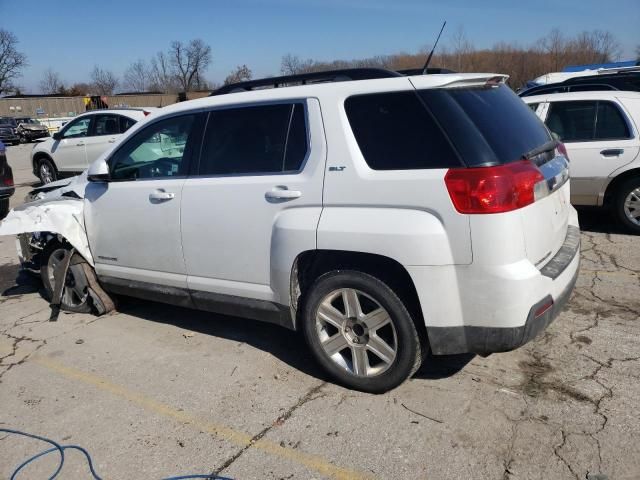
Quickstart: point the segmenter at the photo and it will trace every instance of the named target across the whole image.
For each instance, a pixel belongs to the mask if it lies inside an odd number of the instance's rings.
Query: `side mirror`
[[[102,159],[98,159],[91,164],[88,170],[87,179],[91,182],[108,182],[110,179],[109,167],[106,161]]]
[[[53,132],[52,138],[57,141],[61,140],[62,138],[61,132],[59,131],[54,133]]]

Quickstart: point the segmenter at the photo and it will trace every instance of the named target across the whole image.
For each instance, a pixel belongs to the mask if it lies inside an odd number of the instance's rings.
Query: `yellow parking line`
[[[129,401],[149,411],[193,426],[201,431],[205,431],[218,437],[244,447],[251,444],[252,436],[225,426],[202,421],[190,414],[154,400],[140,393],[135,392],[90,373],[66,366],[47,358],[39,357],[33,359],[33,362],[68,378],[93,386]],[[374,478],[369,474],[351,470],[334,465],[320,456],[308,454],[289,448],[282,447],[278,444],[263,438],[254,443],[252,447],[273,455],[288,459],[326,476],[340,480],[361,480]]]

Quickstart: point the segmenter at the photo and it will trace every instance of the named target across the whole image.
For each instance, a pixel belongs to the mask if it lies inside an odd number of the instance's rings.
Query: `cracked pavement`
[[[237,479],[343,478],[620,479],[640,479],[640,238],[623,234],[601,213],[582,211],[582,262],[577,287],[566,309],[542,336],[517,351],[485,357],[463,356],[429,359],[413,379],[391,393],[375,396],[347,390],[330,383],[316,366],[297,335],[275,326],[134,300],[122,301],[117,313],[103,317],[63,313],[57,322],[48,322],[50,309],[41,296],[39,281],[19,272],[13,238],[0,237],[0,426],[15,428],[88,448],[102,478],[156,478],[189,473],[214,473]],[[14,466],[47,446],[4,435],[0,437],[0,478],[7,478]],[[33,180],[28,167],[28,146],[10,147],[8,157],[20,185]],[[62,478],[88,479],[87,470],[79,455],[68,454]],[[24,478],[45,478],[54,470],[55,457],[36,463]],[[23,198],[29,187],[20,187],[14,202]]]

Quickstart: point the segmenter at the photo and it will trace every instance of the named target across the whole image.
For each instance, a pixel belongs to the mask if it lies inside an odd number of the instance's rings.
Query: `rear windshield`
[[[503,164],[518,160],[525,154],[550,141],[551,137],[545,126],[532,110],[506,85],[496,87],[433,89],[419,91],[420,96],[454,145],[466,165],[473,166]]]

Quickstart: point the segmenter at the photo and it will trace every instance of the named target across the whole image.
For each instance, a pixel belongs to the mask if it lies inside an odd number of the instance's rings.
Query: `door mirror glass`
[[[89,168],[87,177],[90,182],[107,182],[110,178],[109,167],[106,161],[101,159],[98,159],[91,164]]]

